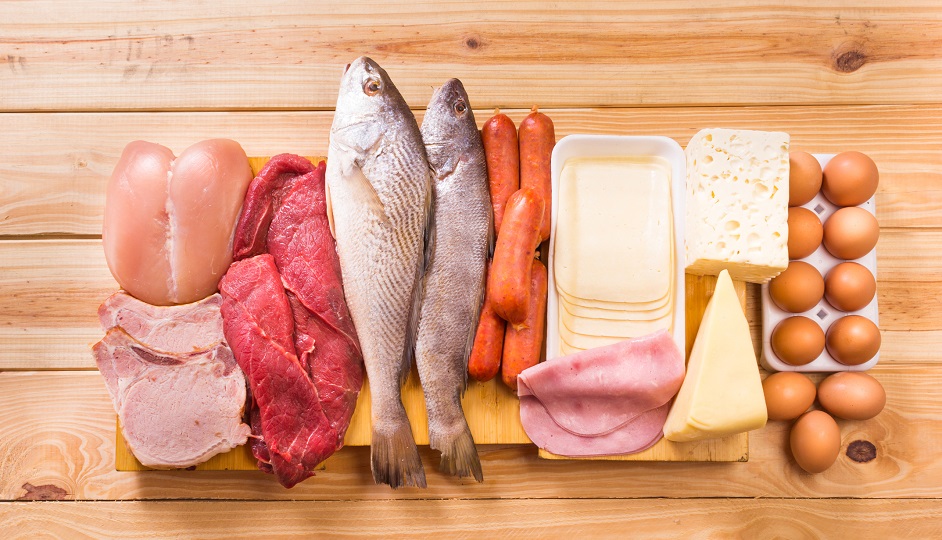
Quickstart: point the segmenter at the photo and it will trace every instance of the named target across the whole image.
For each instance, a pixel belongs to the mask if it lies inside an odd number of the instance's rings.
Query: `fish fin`
[[[478,483],[483,482],[483,474],[479,456],[468,425],[465,421],[455,437],[450,437],[444,445],[436,444],[431,447],[441,451],[441,457],[439,467],[440,471],[451,476],[464,477],[473,476]]]
[[[487,264],[485,261],[485,267],[481,273],[480,294],[476,308],[473,312],[469,335],[465,347],[463,354],[464,366],[464,378],[461,390],[462,397],[467,387],[468,377],[467,367],[474,343],[480,319],[481,312],[483,308],[486,296],[487,272]]]
[[[368,214],[375,216],[383,227],[390,228],[392,227],[384,205],[372,184],[359,166],[355,162],[345,163],[344,174],[345,179],[350,183],[352,192],[354,198]],[[327,213],[330,216],[332,212]]]
[[[394,489],[405,486],[427,487],[424,468],[410,426],[403,411],[402,418],[390,433],[380,432],[375,424],[372,431],[371,450],[371,468],[375,484],[387,484]]]
[[[401,383],[404,384],[411,370],[411,366],[415,355],[415,347],[417,339],[422,305],[424,301],[427,272],[433,262],[436,230],[434,219],[434,199],[430,183],[426,191],[428,195],[426,203],[426,225],[423,242],[423,255],[417,268],[416,278],[411,301],[412,310],[407,331],[407,342],[403,352],[401,378]],[[428,181],[431,182],[431,170]]]
[[[336,240],[336,235],[333,212],[331,194],[329,183],[325,182],[324,187],[325,187],[325,191],[326,213],[330,232],[333,238]]]

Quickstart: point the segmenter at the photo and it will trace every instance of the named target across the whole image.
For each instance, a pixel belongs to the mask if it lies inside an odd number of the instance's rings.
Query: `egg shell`
[[[825,345],[825,334],[818,324],[804,316],[793,316],[781,321],[774,329],[771,336],[771,347],[779,359],[787,364],[795,366],[802,365],[812,362],[823,352]]]
[[[840,430],[835,420],[829,415],[822,411],[810,411],[799,418],[795,423],[790,432],[790,446],[794,459],[801,468],[810,473],[819,473],[824,471],[834,464],[840,452],[841,442]]]
[[[876,281],[869,269],[855,262],[843,262],[831,269],[825,278],[825,297],[829,304],[839,310],[847,312],[856,311],[862,309],[872,301],[876,292]]]
[[[840,372],[829,376],[820,383],[818,389],[818,398],[822,407],[835,416],[849,420],[867,420],[873,418],[882,411],[886,403],[886,393],[880,382],[868,374],[856,372]]]
[[[836,155],[828,162],[823,171],[823,180],[821,190],[827,199],[838,206],[854,206],[862,204],[873,196],[877,190],[879,175],[877,167],[873,160],[864,154],[856,151],[847,151]]]
[[[781,309],[794,313],[800,313],[812,309],[824,296],[824,280],[819,271],[811,265],[802,261],[791,261],[785,271],[769,281],[769,290],[771,298]]]
[[[808,203],[818,192],[822,186],[823,178],[822,168],[817,158],[806,152],[800,151],[794,151],[789,154],[789,206],[798,206]]]
[[[876,246],[879,236],[879,224],[874,216],[862,208],[856,207],[840,208],[826,220],[823,227],[823,243],[829,252],[837,258],[847,260],[857,259],[866,255]]]
[[[837,320],[828,328],[826,345],[829,353],[836,360],[845,365],[859,365],[868,361],[876,355],[881,345],[881,337],[879,329],[873,322],[866,318],[858,315],[848,315]]]
[[[817,215],[812,211],[802,207],[789,208],[787,221],[788,229],[788,254],[790,259],[802,259],[809,256],[816,250],[823,240],[823,226]]]
[[[793,420],[808,410],[813,403],[816,395],[815,384],[805,375],[793,372],[780,372],[768,376],[762,383],[768,414],[769,420]]]

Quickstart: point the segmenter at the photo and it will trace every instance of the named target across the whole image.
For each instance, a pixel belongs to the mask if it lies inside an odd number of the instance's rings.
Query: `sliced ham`
[[[218,342],[209,347],[184,353],[157,350],[135,339],[121,327],[109,329],[103,340],[94,346],[93,352],[120,420],[125,440],[133,453],[143,465],[154,468],[182,468],[202,463],[215,455],[245,443],[250,432],[249,426],[242,422],[246,393],[245,380],[225,342]]]
[[[598,456],[636,453],[648,448],[658,442],[669,409],[670,401],[679,389],[684,377],[684,358],[668,332],[660,331],[649,335],[551,360],[525,370],[518,378],[518,391],[521,407],[521,420],[526,433],[537,446],[555,454],[567,456]]]
[[[154,305],[167,305],[194,302],[216,292],[218,282],[232,261],[232,242],[234,229],[252,174],[247,157],[239,144],[228,139],[213,139],[194,144],[177,157],[167,147],[143,141],[130,142],[125,148],[108,185],[103,221],[102,239],[109,268],[121,287],[137,298]]]

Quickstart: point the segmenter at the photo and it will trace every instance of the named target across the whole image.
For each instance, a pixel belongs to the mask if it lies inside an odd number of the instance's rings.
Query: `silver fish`
[[[433,199],[435,234],[431,241],[416,347],[416,359],[428,413],[430,447],[441,451],[440,471],[460,477],[472,476],[480,483],[483,479],[480,460],[459,399],[466,386],[468,361],[484,296],[485,272],[491,243],[492,215],[483,145],[464,87],[458,79],[450,79],[436,92],[429,104],[421,129],[433,175]]]
[[[346,299],[360,339],[371,392],[372,445],[371,462],[374,481],[396,488],[403,486],[426,486],[425,473],[401,399],[401,385],[410,372],[424,274],[427,237],[432,231],[430,171],[421,135],[413,114],[385,71],[374,61],[362,56],[348,66],[342,78],[329,143],[326,177]]]

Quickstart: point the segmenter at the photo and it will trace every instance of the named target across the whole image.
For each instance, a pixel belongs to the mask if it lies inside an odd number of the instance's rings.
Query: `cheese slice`
[[[721,270],[728,269],[733,278],[761,284],[782,272],[788,266],[787,235],[789,164],[789,137],[788,133],[722,129],[706,129],[699,132],[691,139],[685,151],[687,162],[686,209],[686,272],[700,275],[718,275]]]
[[[555,275],[559,288],[575,297],[608,302],[640,303],[655,302],[667,295],[674,276],[671,263],[672,251],[670,183],[670,170],[665,159],[613,158],[575,158],[567,160],[561,174],[559,204],[554,261]]]
[[[686,377],[665,422],[664,435],[669,441],[681,442],[717,438],[761,428],[767,423],[767,411],[759,372],[747,321],[728,272],[720,272],[714,293],[708,305],[695,340],[688,364]]]

